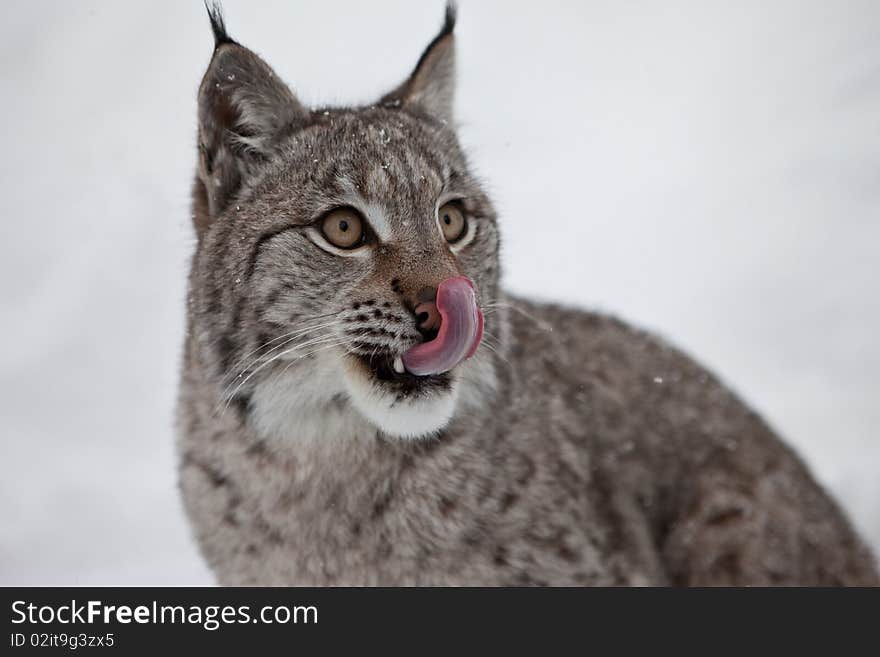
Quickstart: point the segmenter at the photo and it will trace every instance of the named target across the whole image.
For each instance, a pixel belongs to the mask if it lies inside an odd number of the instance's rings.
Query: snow
[[[501,211],[506,282],[514,291],[605,309],[660,332],[712,367],[794,444],[876,547],[880,550],[880,400],[878,394],[880,315],[880,118],[880,5],[872,0],[654,4],[648,7],[608,1],[523,3],[461,2],[458,111],[463,139]],[[4,327],[0,379],[3,457],[0,463],[0,584],[204,584],[212,581],[190,538],[175,488],[172,418],[185,307],[185,271],[193,243],[188,204],[195,158],[195,90],[211,52],[211,33],[200,3],[37,2],[7,1],[0,30],[3,225],[0,258]],[[264,54],[309,105],[376,98],[403,78],[442,21],[442,7],[396,0],[332,3],[226,1],[230,34]]]

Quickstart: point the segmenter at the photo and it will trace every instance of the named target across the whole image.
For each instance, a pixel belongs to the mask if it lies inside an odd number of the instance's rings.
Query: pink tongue
[[[411,348],[402,355],[403,364],[410,373],[418,375],[430,375],[446,372],[462,361],[472,356],[478,347],[483,331],[483,316],[477,304],[473,285],[467,277],[456,277],[444,281],[438,286],[436,304],[441,317],[441,322],[438,334],[434,339]]]

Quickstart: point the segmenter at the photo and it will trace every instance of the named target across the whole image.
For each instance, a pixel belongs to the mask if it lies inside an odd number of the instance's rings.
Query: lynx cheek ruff
[[[438,374],[448,371],[474,354],[481,340],[483,331],[483,315],[476,302],[474,285],[468,278],[460,276],[443,281],[438,287],[436,303],[441,319],[438,334],[433,340],[414,346],[402,355],[402,364],[410,373],[421,376]]]

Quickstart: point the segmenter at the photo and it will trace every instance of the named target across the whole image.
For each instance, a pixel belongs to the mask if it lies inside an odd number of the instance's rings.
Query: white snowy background
[[[880,2],[868,1],[518,2],[464,0],[460,11],[458,112],[464,142],[497,203],[503,223],[506,284],[518,292],[611,311],[668,337],[715,370],[797,447],[876,549],[880,548],[880,289]],[[200,2],[5,0],[0,21],[0,164],[2,336],[0,343],[0,584],[200,584],[213,582],[190,538],[175,486],[172,415],[184,322],[185,269],[193,244],[187,198],[195,160],[195,93],[213,43]],[[248,2],[227,0],[227,19],[232,36],[261,53],[308,103],[371,100],[406,75],[441,22],[442,1]]]

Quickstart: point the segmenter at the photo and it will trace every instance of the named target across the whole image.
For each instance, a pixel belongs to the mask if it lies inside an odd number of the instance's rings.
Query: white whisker
[[[485,313],[497,312],[498,309],[505,308],[512,310],[533,321],[537,326],[543,330],[550,331],[554,330],[553,326],[547,322],[537,317],[525,310],[513,304],[505,302],[494,302],[484,305]]]
[[[281,344],[277,345],[267,352],[255,359],[255,361],[284,346],[297,337],[316,330],[333,326],[344,323],[340,320],[299,328],[277,337],[264,343],[246,354],[239,359],[235,367],[231,368],[231,372],[223,378],[227,378],[240,369],[241,371],[238,376],[240,376],[247,371],[248,367],[241,367],[241,364],[253,355],[258,353],[267,346],[279,340],[285,340]]]
[[[263,369],[288,354],[305,347],[330,341],[339,339],[337,335],[328,334],[317,338],[312,339],[280,352],[264,362],[248,374],[235,388],[232,392],[227,394],[228,388],[234,384],[230,384],[221,396],[221,400],[225,398],[225,408],[227,408],[240,389],[255,375]]]

